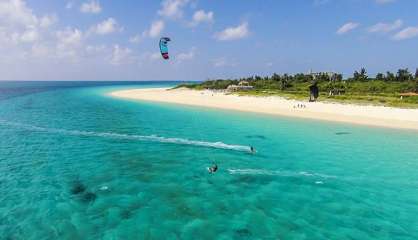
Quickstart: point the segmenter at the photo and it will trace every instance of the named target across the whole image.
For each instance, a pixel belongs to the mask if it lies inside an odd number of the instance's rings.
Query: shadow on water
[[[86,188],[84,184],[79,181],[76,181],[72,183],[71,190],[71,194],[73,195],[77,195],[82,193],[86,191]]]
[[[123,210],[120,215],[122,219],[130,219],[132,216],[132,212],[128,210]]]
[[[277,181],[277,176],[276,178],[273,176],[264,176],[246,175],[237,175],[230,179],[230,183],[234,185],[244,185],[242,184],[251,185],[263,184],[262,185],[268,184],[273,181]]]
[[[86,192],[86,193],[82,195],[81,199],[84,203],[88,203],[93,202],[96,200],[97,196],[95,193],[90,192]]]
[[[250,232],[251,231],[245,228],[241,228],[243,229],[239,229],[235,230],[235,232],[237,236],[237,237],[242,238],[246,238],[251,237],[252,233]]]
[[[77,195],[82,202],[85,203],[90,203],[95,201],[97,197],[98,196],[94,193],[89,191],[87,191],[87,187],[81,182],[78,180],[73,182],[71,187],[70,191],[72,195]]]
[[[348,135],[352,133],[349,132],[336,132],[335,135]]]
[[[262,135],[247,135],[246,138],[255,139],[266,139],[266,137]]]

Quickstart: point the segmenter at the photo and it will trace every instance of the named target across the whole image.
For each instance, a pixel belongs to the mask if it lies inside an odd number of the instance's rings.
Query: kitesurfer
[[[170,40],[171,42],[171,39],[167,37],[164,37],[160,39],[159,44],[161,54],[163,58],[163,59],[168,60],[169,58],[168,47],[167,45]]]

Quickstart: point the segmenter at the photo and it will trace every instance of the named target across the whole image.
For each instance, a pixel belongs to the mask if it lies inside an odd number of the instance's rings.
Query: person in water
[[[255,153],[256,151],[254,147],[252,146],[250,146],[250,149],[251,153]]]
[[[218,169],[217,163],[216,165],[215,163],[212,167],[208,168],[209,172],[211,173],[215,173]]]

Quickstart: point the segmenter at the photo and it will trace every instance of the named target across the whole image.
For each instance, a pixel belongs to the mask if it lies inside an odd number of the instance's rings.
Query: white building
[[[245,90],[249,90],[253,89],[253,86],[251,86],[250,87],[249,82],[245,81],[240,81],[238,85],[229,85],[227,88],[228,91],[236,91]]]
[[[313,72],[311,69],[310,72],[308,74],[312,76],[314,80],[318,77],[322,75],[327,75],[331,80],[335,80],[338,74],[339,73],[331,72]]]

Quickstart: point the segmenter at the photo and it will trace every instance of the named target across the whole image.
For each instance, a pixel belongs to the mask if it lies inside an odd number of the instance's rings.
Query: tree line
[[[246,82],[256,90],[270,90],[301,94],[306,94],[310,86],[318,86],[321,94],[334,95],[342,95],[346,94],[351,95],[355,94],[360,95],[377,94],[381,93],[395,95],[399,93],[410,92],[414,92],[418,93],[418,68],[413,75],[407,68],[403,69],[399,69],[396,73],[389,72],[383,73],[379,73],[374,77],[369,76],[365,68],[359,70],[354,72],[350,77],[343,79],[343,75],[339,73],[300,73],[292,75],[290,74],[284,74],[280,75],[275,73],[269,76],[262,76],[256,75],[244,78],[230,79],[222,79],[208,80],[201,83],[189,84],[183,84],[177,87],[184,87],[196,89],[225,89],[230,85],[237,85],[241,82]]]
[[[389,71],[385,73],[378,73],[374,79],[369,79],[365,68],[361,68],[361,70],[359,71],[355,71],[352,78],[351,78],[347,80],[362,81],[373,80],[391,82],[404,82],[408,81],[417,80],[418,78],[418,67],[416,70],[414,75],[410,72],[409,72],[408,68],[403,69],[399,69],[396,74]]]
[[[365,68],[361,68],[359,71],[355,71],[351,77],[344,79],[342,74],[338,73],[331,74],[324,72],[314,74],[309,74],[299,73],[292,75],[287,74],[279,75],[275,73],[271,76],[267,76],[263,77],[257,75],[244,78],[235,79],[238,81],[246,81],[250,82],[261,81],[271,81],[269,80],[280,82],[294,82],[298,83],[307,82],[323,82],[336,81],[334,82],[343,81],[373,81],[373,80],[389,82],[403,82],[417,80],[418,78],[418,68],[416,69],[415,74],[411,73],[408,68],[400,69],[395,73],[388,71],[385,73],[379,73],[373,78],[369,77]]]

